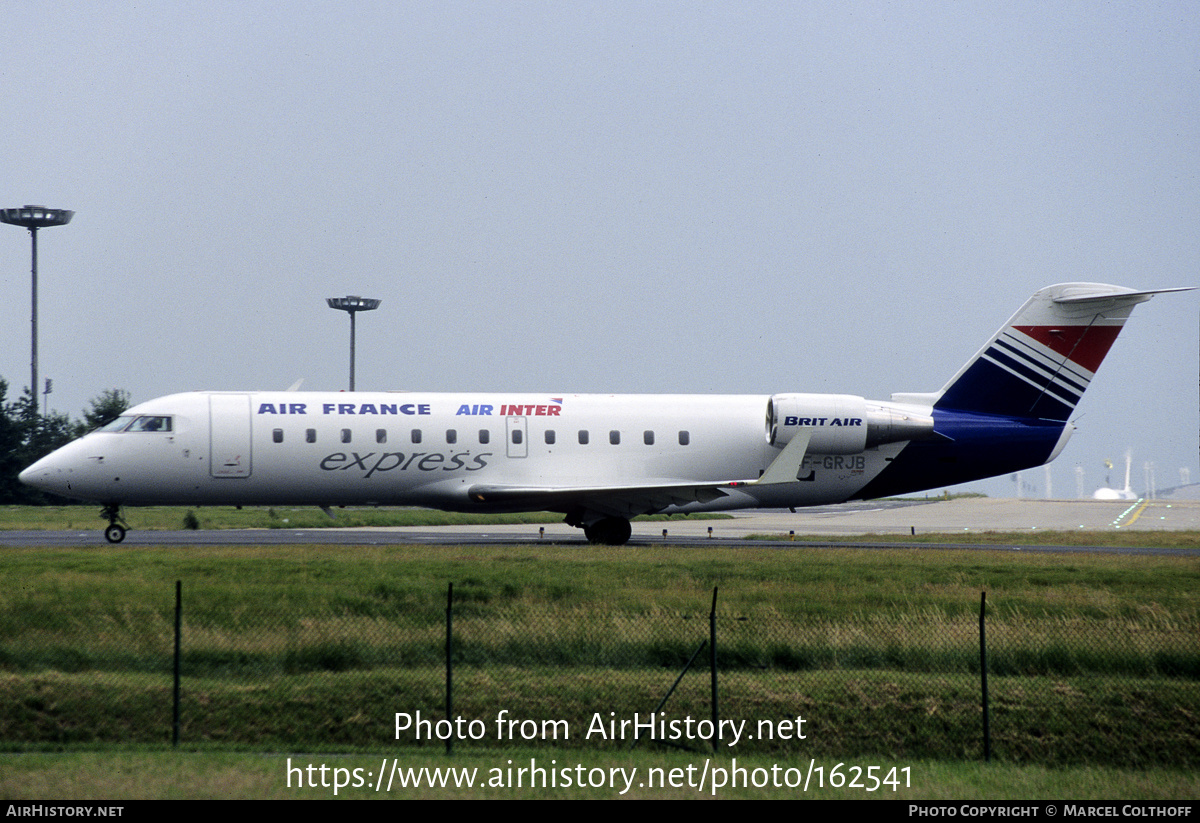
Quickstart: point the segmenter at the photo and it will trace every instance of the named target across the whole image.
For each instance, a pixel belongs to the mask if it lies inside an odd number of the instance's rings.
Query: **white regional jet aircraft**
[[[901,494],[1004,474],[1050,462],[1060,453],[1074,428],[1067,420],[1134,306],[1170,289],[1139,291],[1105,284],[1069,283],[1041,289],[939,392],[894,394],[888,402],[847,395],[787,393],[768,396],[377,393],[199,392],[172,395],[136,405],[112,423],[57,450],[20,473],[21,481],[59,496],[103,503],[110,543],[125,538],[119,507],[127,505],[361,505],[415,505],[467,512],[557,511],[595,543],[622,544],[631,536],[630,518],[643,513],[807,506]]]

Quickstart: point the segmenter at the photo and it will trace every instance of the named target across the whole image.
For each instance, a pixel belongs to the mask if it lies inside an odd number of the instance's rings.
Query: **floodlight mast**
[[[38,313],[37,296],[38,292],[37,255],[37,229],[68,224],[73,216],[75,211],[47,208],[43,206],[26,205],[20,208],[0,209],[0,222],[26,227],[30,231],[32,247],[31,286],[31,373],[30,390],[34,397],[36,410],[36,394],[38,390]]]
[[[350,353],[349,391],[355,391],[355,359],[356,335],[355,314],[360,311],[368,311],[376,309],[381,303],[380,299],[365,298],[358,296],[349,296],[341,298],[327,298],[328,307],[348,312],[351,320]]]

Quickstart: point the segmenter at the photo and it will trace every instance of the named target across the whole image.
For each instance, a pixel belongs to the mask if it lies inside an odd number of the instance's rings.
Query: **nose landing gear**
[[[111,504],[105,506],[102,510],[101,515],[109,520],[109,525],[104,531],[105,538],[110,543],[119,543],[123,541],[126,535],[127,527],[120,515],[120,508],[119,504]]]

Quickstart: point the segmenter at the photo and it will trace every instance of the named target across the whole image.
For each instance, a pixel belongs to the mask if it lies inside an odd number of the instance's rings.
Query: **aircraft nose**
[[[115,499],[119,477],[111,461],[106,460],[104,443],[85,437],[66,445],[37,461],[19,473],[18,478],[22,483],[51,494],[76,500],[105,502]]]
[[[57,484],[54,477],[61,474],[61,470],[53,467],[52,454],[37,461],[19,473],[18,478],[21,483],[44,491],[55,492]]]
[[[38,460],[18,474],[18,479],[24,484],[40,490],[61,496],[79,498],[77,491],[72,489],[72,480],[76,478],[70,460],[59,450]]]

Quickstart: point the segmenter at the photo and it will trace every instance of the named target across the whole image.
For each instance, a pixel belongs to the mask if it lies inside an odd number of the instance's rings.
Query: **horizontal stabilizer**
[[[1118,300],[1136,302],[1144,302],[1157,294],[1178,292],[1194,290],[1195,287],[1177,287],[1139,291],[1117,287],[1105,286],[1098,290],[1086,288],[1097,284],[1072,284],[1084,287],[1077,290],[1067,290],[1061,295],[1054,298],[1054,302],[1064,304],[1094,302],[1108,300]]]

